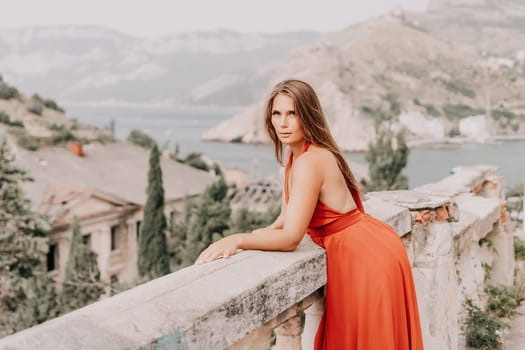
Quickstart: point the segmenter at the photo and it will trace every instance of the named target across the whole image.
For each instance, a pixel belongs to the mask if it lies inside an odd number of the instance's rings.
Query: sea
[[[177,146],[182,157],[191,152],[198,152],[223,166],[243,170],[253,179],[279,176],[279,167],[274,156],[273,148],[269,145],[258,145],[235,143],[205,142],[200,139],[203,132],[235,114],[239,109],[221,108],[172,108],[150,107],[108,106],[89,106],[73,104],[65,106],[68,114],[82,122],[103,128],[107,128],[114,121],[115,136],[120,139],[125,139],[133,129],[140,129],[155,138],[161,147],[174,151]],[[506,187],[509,187],[525,181],[525,140],[508,141],[488,144],[469,143],[443,147],[425,147],[411,148],[407,165],[403,172],[408,176],[410,188],[436,181],[448,175],[453,167],[480,164],[487,164],[499,167],[498,174],[503,175]],[[350,164],[357,163],[366,165],[364,152],[344,153]]]

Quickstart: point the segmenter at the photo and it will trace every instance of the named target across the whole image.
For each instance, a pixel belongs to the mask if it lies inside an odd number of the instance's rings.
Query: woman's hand
[[[195,264],[200,264],[212,261],[222,257],[227,258],[235,254],[239,248],[244,234],[234,234],[223,238],[220,240],[212,244],[202,252],[196,260]]]

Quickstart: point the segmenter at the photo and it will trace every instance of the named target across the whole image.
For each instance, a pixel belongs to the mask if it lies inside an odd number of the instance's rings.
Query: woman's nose
[[[279,126],[284,127],[282,126],[287,126],[287,118],[286,116],[282,116],[279,120]]]

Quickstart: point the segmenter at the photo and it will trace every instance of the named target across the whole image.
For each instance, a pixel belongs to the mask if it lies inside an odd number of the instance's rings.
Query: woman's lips
[[[278,134],[282,137],[287,137],[291,135],[291,132],[282,132]]]

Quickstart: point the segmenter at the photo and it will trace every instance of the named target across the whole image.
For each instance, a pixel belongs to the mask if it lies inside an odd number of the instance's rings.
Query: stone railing
[[[203,265],[189,267],[45,323],[0,340],[0,349],[188,349],[235,349],[312,349],[314,334],[323,311],[323,287],[326,283],[324,251],[306,237],[295,252],[272,252],[244,251],[230,258]],[[494,175],[494,167],[455,168],[455,173],[439,182],[419,187],[412,191],[396,191],[369,193],[365,206],[367,212],[387,222],[399,233],[406,247],[413,270],[426,349],[463,349],[465,344],[459,328],[465,314],[462,307],[465,296],[481,301],[486,284],[512,284],[513,270],[513,256],[512,235],[506,231],[506,217],[501,178]]]

